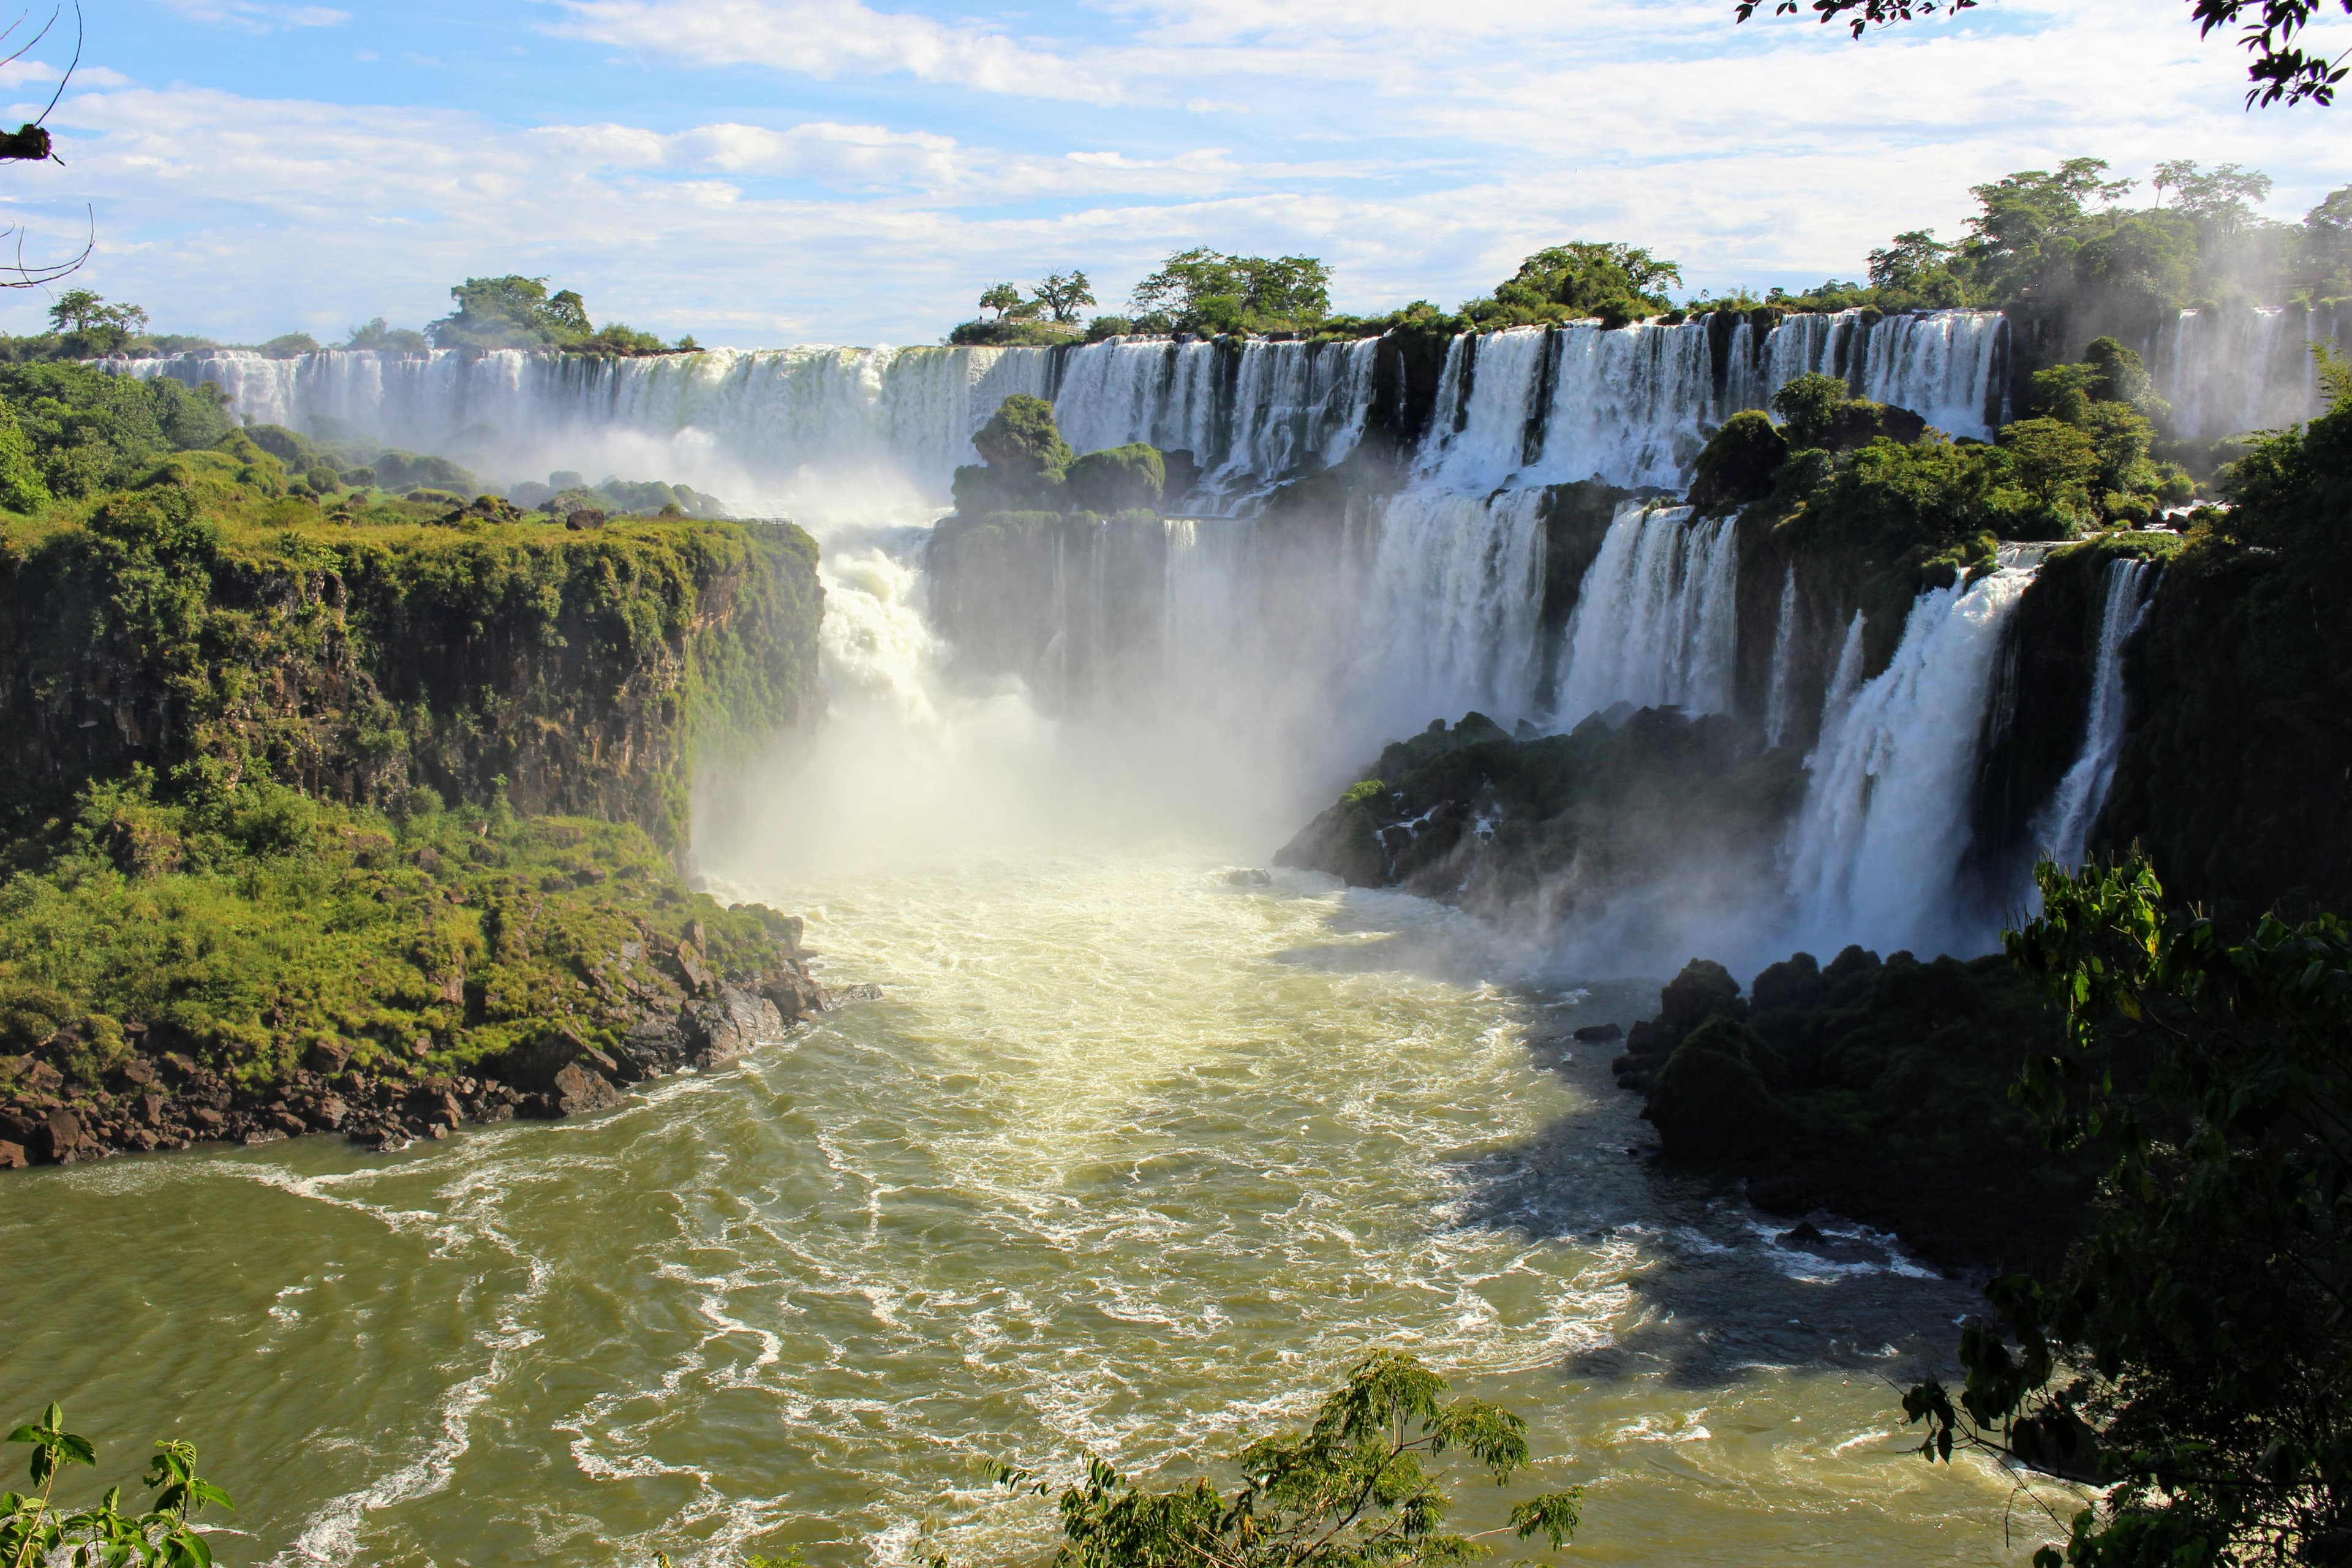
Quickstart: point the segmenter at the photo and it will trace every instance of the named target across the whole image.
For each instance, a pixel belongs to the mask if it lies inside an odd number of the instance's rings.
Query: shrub
[[[1701,514],[1727,511],[1762,499],[1771,492],[1774,477],[1790,450],[1789,442],[1763,412],[1749,410],[1735,414],[1711,436],[1696,460],[1688,500]]]
[[[1071,500],[1079,507],[1108,514],[1129,510],[1154,508],[1160,499],[1165,485],[1165,468],[1160,452],[1145,443],[1132,443],[1126,446],[1090,453],[1071,461],[1066,470],[1066,487]]]

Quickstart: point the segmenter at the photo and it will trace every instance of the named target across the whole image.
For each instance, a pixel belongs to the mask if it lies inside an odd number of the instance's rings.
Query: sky
[[[1336,309],[1369,312],[1426,298],[1449,307],[1491,288],[1533,249],[1570,238],[1626,240],[1680,261],[1687,290],[1800,286],[1863,274],[1868,249],[1907,228],[1960,235],[1975,183],[2086,154],[2143,181],[2160,159],[2242,163],[2273,176],[2268,215],[2291,221],[2352,174],[2352,107],[2243,110],[2243,58],[2225,41],[2200,42],[2179,0],[1996,0],[1856,40],[1809,18],[1734,24],[1730,0],[1098,0],[990,12],[866,0],[434,0],[399,5],[238,0],[85,0],[82,61],[48,121],[63,163],[0,168],[0,187],[30,262],[96,245],[76,283],[148,309],[155,329],[248,343],[296,330],[332,342],[372,316],[422,327],[463,277],[522,272],[582,292],[593,320],[732,346],[939,342],[989,284],[1081,268],[1108,310],[1167,253],[1192,246],[1327,259]],[[1,77],[14,123],[41,111],[71,53],[72,14]],[[0,300],[0,331],[37,331],[49,296],[26,289]]]

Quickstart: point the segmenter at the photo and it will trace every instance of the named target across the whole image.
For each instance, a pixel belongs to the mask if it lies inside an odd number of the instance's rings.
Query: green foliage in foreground
[[[121,1511],[121,1486],[110,1489],[96,1507],[67,1512],[50,1503],[57,1475],[67,1466],[96,1466],[95,1447],[85,1438],[64,1429],[60,1405],[51,1402],[37,1422],[18,1425],[5,1441],[30,1446],[31,1493],[0,1492],[0,1561],[9,1568],[32,1568],[59,1556],[80,1568],[206,1568],[214,1562],[211,1547],[192,1521],[205,1506],[232,1507],[228,1494],[195,1472],[196,1449],[186,1441],[161,1440],[142,1484],[156,1493],[147,1510],[134,1515]]]
[[[2110,1162],[2094,1231],[2055,1274],[2001,1278],[1989,1290],[1999,1322],[1970,1327],[1959,1347],[1968,1379],[1958,1395],[1933,1380],[1909,1392],[1906,1412],[1928,1425],[1925,1451],[1937,1458],[1973,1447],[2043,1472],[2109,1489],[2074,1518],[2069,1542],[2037,1552],[2036,1568],[2210,1568],[2254,1563],[2341,1563],[2352,1555],[2352,926],[2328,916],[2293,928],[2272,919],[2233,942],[2206,918],[2168,907],[2153,871],[2138,860],[2070,876],[2046,862],[2038,870],[2044,914],[2007,939],[2010,956],[2064,1009],[2067,1047],[2031,1063],[2021,1091],[2061,1146],[2089,1146]]]
[[[1468,1397],[1440,1403],[1447,1384],[1412,1355],[1377,1350],[1356,1365],[1344,1386],[1328,1396],[1306,1432],[1258,1439],[1234,1457],[1243,1484],[1228,1495],[1203,1478],[1160,1491],[1139,1487],[1099,1459],[1091,1461],[1086,1481],[1062,1492],[1059,1508],[1064,1540],[1052,1560],[1056,1568],[1430,1568],[1467,1563],[1488,1554],[1477,1537],[1445,1530],[1450,1500],[1430,1462],[1457,1452],[1504,1485],[1530,1464],[1524,1419],[1499,1406]],[[1578,1526],[1580,1489],[1539,1495],[1513,1507],[1507,1528],[1522,1542],[1540,1536],[1556,1552]],[[1025,1471],[1001,1470],[1000,1482],[1045,1495],[1048,1489]]]
[[[201,774],[167,800],[145,773],[91,785],[74,817],[13,848],[16,864],[0,885],[0,1090],[37,1060],[58,1068],[73,1093],[94,1092],[132,1055],[175,1051],[257,1089],[294,1069],[314,1044],[342,1044],[360,1069],[448,1070],[566,1034],[604,1049],[617,1047],[634,1016],[602,983],[598,968],[630,942],[667,951],[689,939],[719,973],[756,972],[776,962],[782,919],[754,905],[730,909],[692,891],[644,832],[627,825],[565,817],[518,817],[502,807],[445,809],[425,790],[404,817],[335,805],[267,781],[229,784]]]

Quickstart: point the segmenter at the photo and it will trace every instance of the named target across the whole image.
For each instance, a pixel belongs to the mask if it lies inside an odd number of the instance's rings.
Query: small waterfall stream
[[[2034,828],[2035,838],[2046,854],[2063,867],[2076,868],[2083,863],[2089,837],[2105,803],[2125,736],[2126,710],[2123,667],[2125,647],[2144,623],[2152,601],[2157,569],[2143,560],[2118,558],[2108,563],[2102,603],[2099,638],[2082,748]]]

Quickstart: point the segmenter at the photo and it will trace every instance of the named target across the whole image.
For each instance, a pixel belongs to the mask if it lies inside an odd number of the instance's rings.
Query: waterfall
[[[2033,828],[2036,842],[2051,858],[2070,870],[2082,865],[2089,836],[2105,804],[2123,743],[2126,719],[2123,668],[2124,648],[2144,623],[2153,599],[2154,568],[2142,559],[2116,558],[2107,567],[2097,652],[2082,747]]]
[[[1829,952],[1851,941],[1905,947],[1926,952],[1980,948],[1990,933],[1958,927],[1955,879],[1969,843],[1969,793],[1976,774],[1982,714],[2004,626],[2033,574],[2030,569],[2000,568],[1971,583],[1931,591],[1915,602],[1892,663],[1854,694],[1850,705],[1826,717],[1805,798],[1790,837],[1789,882],[1801,942]]]
[[[2158,393],[2171,405],[2170,429],[2182,438],[2208,441],[2307,420],[2322,410],[2312,343],[2332,342],[2339,351],[2352,346],[2347,340],[2346,313],[2294,307],[2230,307],[2183,310],[2159,329],[2146,358]]]
[[[1539,708],[1540,621],[1545,561],[1541,490],[1507,490],[1490,498],[1431,489],[1413,489],[1391,498],[1381,512],[1360,632],[1357,683],[1366,698],[1415,727],[1427,716],[1479,709],[1507,722]]]
[[[1585,578],[1565,636],[1567,654],[1557,715],[1570,726],[1622,700],[1640,706],[1675,704],[1694,712],[1727,711],[1731,706],[1736,636],[1737,539],[1731,518],[1692,522],[1690,508],[1622,504]]]
[[[1436,409],[1420,457],[1420,468],[1444,483],[1465,489],[1493,489],[1526,465],[1527,433],[1535,410],[1551,334],[1542,328],[1515,328],[1486,334],[1466,334],[1454,339],[1441,377]]]
[[[1300,468],[1342,461],[1367,434],[1381,341],[1221,343],[1114,338],[1068,348],[791,348],[608,359],[509,351],[401,354],[333,349],[281,361],[238,350],[102,362],[111,371],[219,384],[240,416],[302,430],[333,419],[395,447],[449,456],[504,483],[565,467],[693,482],[750,506],[834,477],[888,476],[937,500],[955,467],[974,460],[969,437],[1008,395],[1050,397],[1066,438],[1081,452],[1138,441],[1194,453],[1214,495],[1244,500]],[[1719,385],[1711,318],[1604,330],[1595,321],[1457,336],[1449,346],[1434,416],[1415,463],[1426,481],[1464,491],[1595,478],[1627,486],[1680,487],[1708,428],[1737,409],[1761,405],[1788,377],[1829,365],[1874,396],[1914,408],[1955,435],[1986,436],[1988,399],[1996,405],[2003,321],[1988,312],[1949,311],[1868,321],[1860,312],[1787,316],[1758,340],[1746,319],[1729,328]]]
[[[1585,322],[1560,331],[1555,393],[1543,426],[1541,465],[1548,479],[1576,480],[1596,476],[1624,486],[1681,487],[1704,442],[1705,426],[1720,419],[1714,394],[1708,329],[1704,319],[1672,327],[1643,323],[1611,331]]]
[[[1767,747],[1780,746],[1789,720],[1790,688],[1794,654],[1798,601],[1793,562],[1785,570],[1783,590],[1779,603],[1769,682],[1765,727]]]

